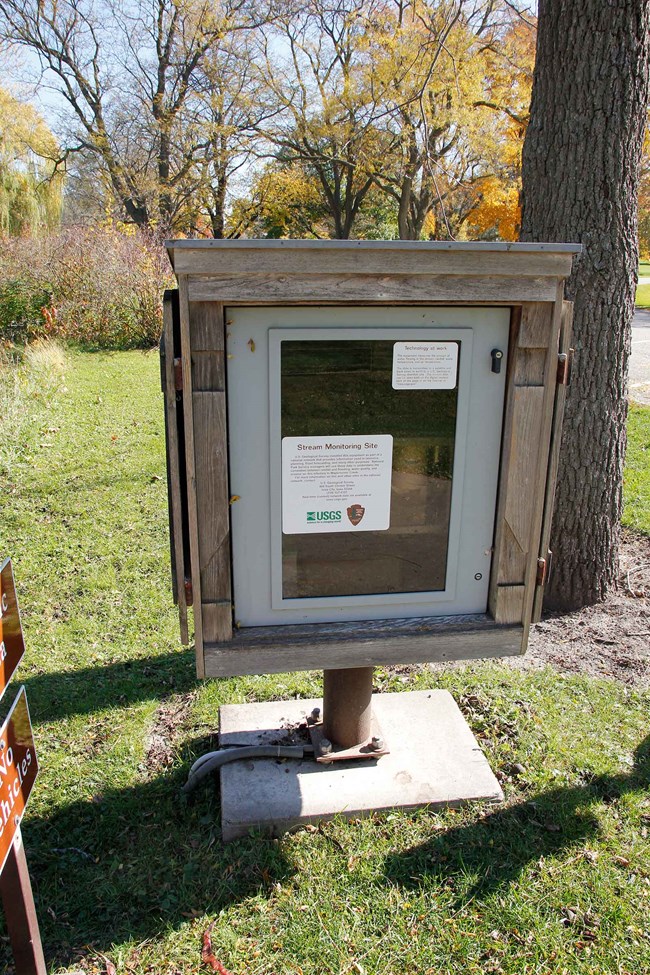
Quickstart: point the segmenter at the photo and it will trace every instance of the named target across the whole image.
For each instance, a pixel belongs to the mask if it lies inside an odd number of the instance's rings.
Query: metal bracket
[[[326,764],[348,760],[373,760],[390,753],[378,723],[373,713],[371,717],[371,733],[369,737],[356,745],[344,749],[339,747],[325,738],[322,722],[311,716],[307,719],[307,725],[317,763]]]

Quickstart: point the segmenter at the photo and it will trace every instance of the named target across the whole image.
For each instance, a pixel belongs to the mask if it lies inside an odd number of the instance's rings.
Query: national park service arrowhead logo
[[[347,508],[347,515],[352,525],[355,526],[359,525],[363,518],[365,513],[365,508],[359,504],[354,504]]]

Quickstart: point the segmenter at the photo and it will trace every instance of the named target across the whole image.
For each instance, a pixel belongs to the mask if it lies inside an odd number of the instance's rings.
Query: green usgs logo
[[[339,509],[338,511],[315,511],[307,512],[306,518],[307,522],[319,522],[323,521],[338,522],[342,520],[342,513]]]

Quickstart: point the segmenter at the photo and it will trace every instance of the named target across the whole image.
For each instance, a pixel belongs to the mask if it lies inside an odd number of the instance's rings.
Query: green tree
[[[18,99],[5,89],[0,87],[0,234],[16,235],[54,229],[58,224],[61,212],[63,174],[55,166],[60,153],[56,140],[40,114],[30,105]]]
[[[248,194],[234,202],[232,217],[233,233],[272,239],[310,237],[318,239],[331,236],[331,223],[318,180],[307,172],[300,162],[283,163],[275,161],[268,164],[253,180]]]

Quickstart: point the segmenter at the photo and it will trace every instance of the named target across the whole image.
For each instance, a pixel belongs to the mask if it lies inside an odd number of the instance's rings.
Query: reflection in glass
[[[458,390],[395,390],[392,386],[393,340],[332,340],[283,341],[281,345],[281,437],[328,436],[391,434],[394,438],[390,528],[385,531],[283,535],[283,598],[290,598],[437,591],[445,588]]]

